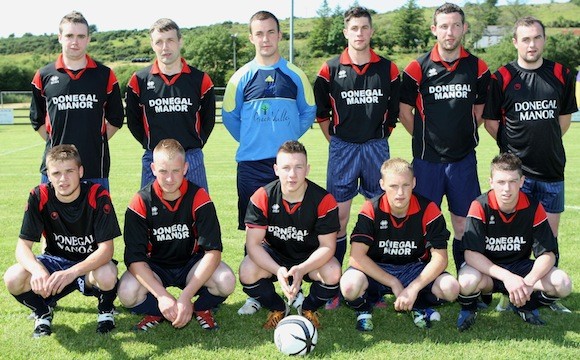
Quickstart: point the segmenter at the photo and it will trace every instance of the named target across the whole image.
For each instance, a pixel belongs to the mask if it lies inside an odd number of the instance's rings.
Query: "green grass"
[[[181,359],[194,357],[200,359],[227,359],[284,358],[275,349],[272,332],[260,329],[266,313],[263,309],[256,316],[240,317],[235,313],[246,298],[239,285],[216,316],[221,328],[218,332],[205,332],[195,323],[177,331],[166,323],[148,333],[136,334],[129,329],[140,319],[124,311],[117,317],[117,329],[109,336],[95,335],[96,315],[96,300],[75,293],[60,301],[54,319],[54,335],[36,341],[31,338],[32,322],[26,319],[29,311],[14,300],[2,285],[0,291],[0,357],[4,359],[159,359]],[[474,328],[464,333],[457,333],[455,322],[459,308],[457,304],[441,306],[442,320],[427,331],[415,328],[409,315],[396,313],[391,309],[375,311],[375,330],[367,335],[354,330],[354,313],[344,306],[333,312],[321,310],[324,329],[320,330],[318,346],[310,357],[345,359],[425,358],[446,359],[501,359],[508,358],[577,359],[580,346],[580,294],[577,289],[563,303],[574,310],[573,314],[559,315],[542,308],[542,317],[549,322],[546,327],[534,327],[524,323],[514,315],[490,310],[481,313]],[[38,169],[43,147],[41,140],[28,125],[0,126],[0,160],[2,167],[0,174],[0,270],[2,274],[14,261],[14,250],[28,193],[39,181]],[[243,232],[236,230],[237,217],[234,155],[237,145],[221,125],[217,125],[204,151],[211,197],[215,202],[223,233],[224,252],[223,258],[236,272],[242,257]],[[574,280],[580,278],[580,251],[577,245],[580,223],[576,220],[580,213],[580,123],[573,123],[565,139],[568,158],[566,188],[566,210],[562,216],[560,241],[562,257],[561,266]],[[121,225],[127,203],[139,186],[141,150],[127,129],[123,127],[112,140],[111,192]],[[327,155],[327,144],[316,125],[301,139],[307,147],[312,168],[310,178],[324,187]],[[479,132],[482,139],[478,152],[480,181],[483,189],[487,188],[488,164],[497,151],[494,143],[483,129]],[[410,137],[400,125],[390,139],[391,155],[411,159]],[[349,233],[354,224],[363,199],[359,196],[354,201]],[[115,257],[122,261],[123,239],[117,238]],[[118,265],[121,272],[126,269],[122,262]],[[447,217],[448,212],[444,203],[443,210]]]

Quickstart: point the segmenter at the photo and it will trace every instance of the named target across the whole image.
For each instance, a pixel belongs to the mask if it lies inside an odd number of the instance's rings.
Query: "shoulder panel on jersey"
[[[48,201],[49,195],[49,188],[47,184],[41,184],[36,188],[38,189],[39,203],[39,211],[42,211],[44,207]]]
[[[412,61],[411,61],[404,70],[404,74],[405,73],[414,80],[415,80],[417,84],[420,84],[422,80],[422,71],[421,66],[417,60],[416,59]]]
[[[203,98],[207,92],[211,90],[214,86],[213,81],[212,81],[210,76],[206,73],[205,74],[204,72],[201,86],[201,90],[202,96]]]
[[[337,203],[334,197],[330,194],[326,194],[320,203],[317,210],[319,219],[320,218],[326,216],[328,213],[338,207]]]
[[[390,73],[391,77],[391,82],[395,81],[398,77],[399,79],[400,74],[399,70],[397,66],[394,62],[391,61]]]
[[[37,70],[35,74],[31,83],[35,88],[42,91],[43,89],[42,78],[41,80],[40,70]]]
[[[555,77],[563,84],[561,85],[565,85],[565,81],[564,72],[566,70],[568,70],[564,68],[562,64],[556,62],[555,64],[554,62],[554,69],[553,69]]]
[[[489,69],[487,65],[483,60],[478,58],[478,78],[485,74],[485,73],[489,71]]]
[[[261,210],[266,218],[268,217],[268,195],[264,187],[260,187],[251,197],[250,200],[253,204]]]
[[[96,209],[97,205],[97,197],[101,194],[97,195],[97,194],[99,190],[100,186],[99,184],[92,184],[89,190],[88,197],[88,201],[91,208]]]
[[[109,94],[113,91],[115,84],[119,83],[115,74],[112,69],[109,69],[109,77],[107,87],[107,94]]]
[[[501,85],[502,91],[505,91],[512,78],[512,75],[508,67],[510,65],[508,65],[500,67],[497,71],[497,74],[501,75],[501,80],[499,77],[497,78]]]
[[[423,218],[423,225],[425,230],[426,226],[436,219],[440,216],[442,216],[441,212],[439,208],[434,202],[430,202],[427,206],[424,213]]]
[[[133,93],[134,93],[138,96],[140,96],[140,90],[138,78],[136,73],[133,73],[128,83],[128,88],[132,89]]]
[[[212,202],[208,193],[203,188],[199,187],[198,187],[196,192],[194,196],[194,199],[192,205],[192,214],[194,219],[197,219],[196,218],[195,214],[198,209],[207,204]]]
[[[547,221],[547,214],[542,204],[540,203],[539,202],[534,215],[533,227],[535,227],[542,223],[542,222]]]
[[[480,202],[476,200],[473,200],[470,206],[467,217],[470,217],[478,219],[485,223],[486,222],[485,213],[483,208]]]
[[[141,193],[136,193],[133,197],[130,202],[127,209],[132,211],[136,214],[143,218],[146,218],[147,214],[147,208],[145,202],[146,201],[142,198]]]
[[[380,200],[376,202],[376,204],[369,200],[366,200],[363,204],[363,205],[360,212],[361,215],[365,216],[374,221],[375,217],[375,204],[377,207],[380,202]]]
[[[323,79],[327,82],[330,82],[330,71],[329,66],[327,62],[324,62],[319,71],[317,75],[319,77]]]

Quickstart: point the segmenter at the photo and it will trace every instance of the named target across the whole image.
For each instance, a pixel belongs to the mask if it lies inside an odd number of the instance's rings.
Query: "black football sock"
[[[456,270],[458,272],[462,264],[465,262],[463,245],[461,240],[459,239],[453,239],[452,250],[452,252],[455,264]]]
[[[147,293],[145,300],[141,303],[129,309],[132,313],[137,314],[143,314],[157,316],[163,316],[159,309],[157,300],[151,293]]]
[[[270,310],[284,311],[286,307],[284,300],[276,293],[275,288],[273,282],[269,279],[261,279],[253,284],[242,284],[244,292],[250,297],[255,299],[260,302],[262,306]]]
[[[461,306],[462,310],[477,311],[477,306],[478,298],[480,297],[481,293],[479,290],[478,292],[473,294],[467,295],[459,294],[457,300],[457,301]]]
[[[546,294],[542,291],[534,291],[531,295],[530,300],[523,305],[520,309],[529,311],[534,310],[542,306],[548,306],[554,302],[559,299],[556,297],[552,297]]]
[[[226,300],[226,297],[218,296],[211,294],[207,288],[207,287],[203,286],[197,293],[199,296],[197,300],[195,301],[194,306],[195,311],[203,311],[215,308]]]
[[[338,261],[341,266],[342,266],[346,252],[347,246],[347,236],[345,235],[338,238],[337,239],[336,247],[334,256]]]
[[[117,290],[118,280],[113,288],[113,289],[105,291],[94,287],[94,293],[98,300],[98,309],[99,313],[105,313],[112,312],[114,308],[113,302],[117,296]]]
[[[49,306],[45,304],[44,298],[30,290],[30,291],[17,295],[13,295],[16,300],[22,304],[29,308],[34,312],[36,316],[40,318],[47,317],[51,312]]]
[[[330,285],[326,285],[318,281],[316,281],[311,284],[309,295],[305,299],[302,306],[303,310],[315,310],[319,308],[325,304],[329,300],[335,297],[339,292],[339,284]]]
[[[492,295],[494,294],[492,293],[482,293],[481,296],[482,301],[487,305],[489,306],[491,303],[493,299]]]
[[[372,306],[367,300],[365,296],[356,299],[352,301],[349,301],[345,299],[345,303],[356,311],[359,312],[371,312],[372,310]]]

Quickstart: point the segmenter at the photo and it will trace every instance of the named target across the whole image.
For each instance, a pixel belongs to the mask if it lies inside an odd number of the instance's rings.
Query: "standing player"
[[[95,296],[98,300],[98,323],[96,331],[100,333],[107,333],[115,328],[113,302],[116,297],[117,268],[113,259],[113,239],[121,235],[116,215],[108,191],[102,185],[81,181],[84,171],[79,153],[74,145],[63,144],[52,147],[46,154],[46,164],[49,183],[37,186],[30,193],[16,250],[17,264],[9,268],[3,276],[7,289],[18,301],[32,310],[35,317],[33,337],[49,336],[52,332],[53,307],[48,305],[76,290],[87,296]],[[40,241],[42,235],[46,240],[46,248],[44,254],[35,256],[32,250],[33,244]]]
[[[436,204],[413,192],[415,181],[411,164],[399,158],[394,158],[384,162],[380,169],[381,174],[380,185],[384,193],[365,202],[351,236],[350,266],[343,275],[340,282],[341,291],[348,305],[356,311],[357,318],[356,329],[360,331],[373,331],[371,299],[390,293],[396,296],[394,307],[396,311],[411,311],[415,325],[422,328],[429,328],[432,320],[440,320],[440,314],[429,307],[441,304],[445,301],[455,301],[460,287],[454,277],[445,271],[448,262],[447,245],[450,234],[446,227],[445,220]]]
[[[136,72],[129,81],[126,94],[127,124],[134,137],[143,146],[141,188],[155,179],[151,166],[153,159],[153,149],[162,139],[171,138],[176,139],[186,149],[186,158],[189,170],[186,175],[188,180],[207,190],[208,186],[202,149],[207,142],[215,124],[215,102],[214,85],[209,75],[186,63],[181,56],[183,41],[180,29],[176,23],[169,19],[163,18],[156,21],[149,30],[151,46],[157,57],[153,64]]]
[[[271,12],[259,11],[251,17],[249,24],[249,40],[255,47],[255,56],[253,60],[242,67],[232,76],[227,85],[224,97],[222,112],[224,125],[239,144],[236,154],[237,168],[238,212],[238,229],[245,230],[244,218],[250,197],[259,188],[277,179],[273,169],[278,148],[287,140],[298,140],[310,127],[314,121],[316,108],[311,86],[304,72],[280,55],[278,45],[282,37],[278,19]],[[238,314],[252,314],[259,310],[261,306],[255,299],[249,299],[239,310]]]
[[[156,180],[140,190],[133,198],[126,212],[124,233],[125,245],[125,262],[127,269],[120,281],[118,295],[122,304],[134,313],[146,315],[134,328],[144,332],[168,319],[176,329],[188,325],[193,315],[205,330],[218,329],[211,310],[219,305],[234,291],[235,277],[231,269],[221,261],[222,246],[220,226],[214,205],[206,191],[184,178],[188,168],[185,151],[178,141],[173,139],[160,140],[154,150],[152,168]],[[183,292],[176,298],[165,289],[171,286],[179,287]],[[197,295],[198,299],[192,305],[192,298]]]
[[[574,90],[574,76],[570,70],[559,64],[542,57],[545,44],[545,31],[542,22],[532,17],[524,17],[515,23],[513,35],[513,43],[518,53],[518,59],[500,68],[494,74],[484,114],[486,129],[497,141],[501,152],[511,152],[521,158],[525,179],[522,191],[541,202],[548,215],[548,222],[557,239],[560,215],[564,210],[564,171],[566,159],[562,138],[570,126],[572,113],[578,111]],[[571,312],[557,301],[551,307],[554,311]]]
[[[41,166],[41,183],[47,183],[45,154],[54,146],[61,144],[75,144],[82,158],[84,170],[84,179],[101,185],[109,189],[110,154],[108,141],[123,124],[124,116],[120,91],[116,76],[111,69],[94,60],[85,52],[90,41],[89,26],[87,21],[81,13],[74,11],[62,17],[59,27],[58,40],[62,48],[62,53],[55,62],[44,67],[37,71],[32,81],[32,97],[30,109],[30,118],[32,126],[46,142],[45,152]]]
[[[463,253],[460,241],[464,232],[465,220],[470,203],[481,193],[478,177],[475,148],[479,142],[478,127],[483,122],[482,115],[490,74],[486,64],[463,48],[462,39],[468,28],[463,10],[455,4],[445,3],[435,11],[431,30],[438,40],[433,49],[407,65],[403,74],[400,111],[400,121],[412,136],[413,165],[417,182],[416,192],[426,197],[441,207],[442,198],[446,194],[454,234],[453,253],[456,269],[463,263]],[[490,302],[492,298],[488,295],[485,302]]]
[[[321,327],[315,311],[338,293],[341,269],[337,260],[333,257],[336,245],[336,234],[339,229],[338,210],[336,200],[322,188],[306,178],[310,170],[305,147],[297,141],[287,141],[280,147],[274,168],[279,179],[257,190],[251,198],[246,215],[246,244],[247,254],[240,265],[239,276],[244,292],[270,310],[267,321],[263,326],[266,330],[275,328],[279,321],[289,313],[289,308],[275,290],[274,281],[278,280],[289,303],[297,296],[301,288],[302,280],[312,283],[309,294],[304,300],[299,313],[311,321],[316,328]]]
[[[521,160],[515,155],[510,153],[503,153],[492,159],[490,182],[491,190],[474,200],[470,208],[463,240],[466,264],[459,271],[460,294],[458,300],[462,307],[457,323],[458,329],[463,331],[474,325],[477,307],[476,300],[480,292],[499,292],[509,295],[513,311],[526,322],[535,325],[546,324],[539,316],[538,307],[549,305],[559,298],[570,294],[572,285],[569,276],[563,271],[555,267],[557,250],[557,242],[551,230],[545,210],[537,200],[520,191],[524,183]],[[535,261],[529,258],[534,253]]]
[[[367,199],[382,193],[379,184],[380,174],[378,170],[383,162],[390,157],[389,151],[388,138],[396,123],[399,110],[399,97],[400,82],[398,68],[394,63],[376,54],[369,45],[374,32],[371,15],[367,9],[357,6],[345,11],[343,33],[348,43],[347,48],[339,55],[329,60],[322,65],[314,85],[314,91],[317,108],[317,120],[324,135],[329,142],[329,154],[327,174],[327,189],[338,201],[341,228],[338,237],[336,257],[342,265],[347,246],[346,238],[352,200],[359,192]],[[339,306],[338,297],[327,304],[327,310]]]

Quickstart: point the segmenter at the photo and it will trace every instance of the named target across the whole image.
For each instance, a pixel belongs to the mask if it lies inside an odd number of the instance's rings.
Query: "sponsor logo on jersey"
[[[498,237],[486,237],[486,250],[494,252],[511,251],[517,252],[521,251],[521,245],[527,244],[523,236],[512,236],[504,237],[506,236]]]
[[[188,108],[192,106],[192,102],[190,98],[178,97],[171,97],[167,98],[150,99],[148,104],[150,108],[153,108],[156,113],[184,112],[188,112]]]
[[[433,94],[435,100],[452,99],[467,99],[471,91],[471,84],[449,84],[447,85],[436,85],[428,87],[429,94]]]
[[[49,83],[51,85],[59,84],[60,81],[59,80],[58,76],[54,75],[50,78]]]
[[[514,106],[515,111],[518,113],[520,121],[537,120],[550,120],[556,118],[556,111],[558,108],[556,100],[536,100],[534,101],[530,101],[516,102]]]
[[[286,107],[278,108],[280,107],[271,107],[269,102],[263,102],[260,106],[258,111],[254,112],[252,121],[259,123],[267,122],[272,123],[290,123],[291,118]]]
[[[346,71],[344,70],[340,70],[338,74],[338,78],[341,79],[346,78],[347,76]]]
[[[379,225],[379,229],[384,230],[388,228],[388,221],[386,220],[381,220]]]
[[[341,92],[341,98],[345,100],[347,105],[368,104],[378,104],[383,97],[382,89],[363,89],[359,90],[350,90]]]
[[[383,249],[383,254],[386,254],[396,256],[407,256],[411,255],[412,251],[418,248],[414,241],[398,241],[386,240],[382,240],[378,242],[379,248]]]
[[[429,77],[432,77],[436,75],[437,75],[437,70],[434,68],[430,68],[427,73],[428,78]]]
[[[152,234],[158,242],[178,240],[189,239],[190,235],[190,231],[189,227],[185,224],[175,224],[171,226],[160,227],[152,229]]]
[[[149,81],[147,81],[147,90],[155,90],[155,82],[151,80]]]
[[[84,254],[88,254],[92,253],[92,246],[95,242],[93,236],[94,235],[78,236],[71,236],[67,235],[55,234],[54,236],[54,240],[58,248],[70,253]]]
[[[273,205],[272,206],[272,213],[279,213],[280,211],[280,206],[279,204],[275,204]]]
[[[96,108],[95,104],[98,104],[98,100],[96,94],[70,94],[68,95],[62,95],[53,97],[49,100],[56,106],[58,110],[86,109],[91,109]]]
[[[304,230],[298,229],[294,226],[289,226],[285,228],[273,225],[268,225],[268,232],[272,234],[273,236],[278,238],[283,241],[296,240],[294,241],[304,242],[304,238],[309,235],[308,230]]]

